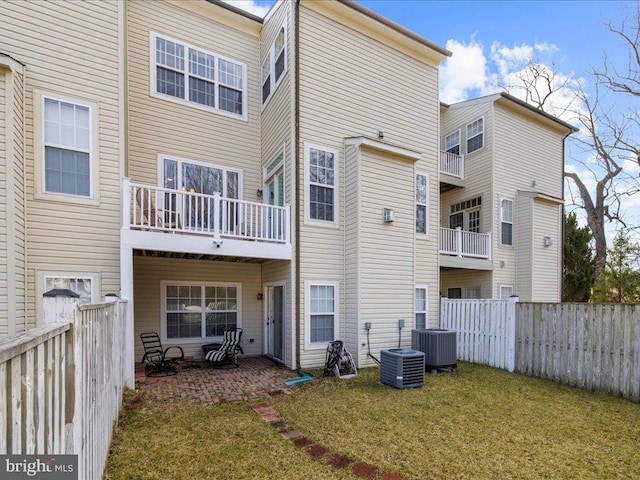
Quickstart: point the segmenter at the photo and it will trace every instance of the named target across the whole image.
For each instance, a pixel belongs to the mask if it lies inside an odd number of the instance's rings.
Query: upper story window
[[[453,154],[460,155],[460,130],[458,130],[446,136],[444,140],[445,146],[445,151]]]
[[[96,103],[75,99],[62,95],[51,95],[38,91],[34,91],[35,143],[35,157],[36,197],[83,203],[97,204],[98,200],[99,158],[97,137],[98,107]]]
[[[332,149],[310,145],[305,145],[305,162],[307,178],[306,190],[308,200],[307,203],[307,219],[311,221],[316,221],[325,222],[333,224],[337,224],[337,196],[336,192],[338,159],[338,152]]]
[[[189,105],[239,117],[246,118],[247,88],[246,66],[242,63],[196,47],[152,33],[151,37],[152,49],[152,93],[167,98],[171,98],[188,103]]]
[[[482,199],[481,196],[449,206],[449,228],[455,229],[460,228],[467,231],[476,233],[480,233],[480,210],[482,203]]]
[[[428,187],[427,176],[423,174],[416,174],[416,233],[423,234],[427,234],[427,197],[428,199],[427,191]]]
[[[278,32],[267,53],[262,65],[262,104],[266,103],[276,89],[287,67],[286,56],[286,27],[283,25]]]
[[[500,223],[501,227],[500,236],[500,243],[503,245],[513,245],[513,200],[505,198],[500,198]]]
[[[479,118],[479,119],[467,125],[466,129],[467,147],[467,153],[471,153],[481,148],[483,148],[484,144],[484,128],[483,124],[484,120],[483,118]]]

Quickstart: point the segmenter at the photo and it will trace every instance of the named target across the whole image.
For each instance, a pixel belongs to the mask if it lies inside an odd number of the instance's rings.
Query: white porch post
[[[123,186],[122,193],[123,191],[122,214],[122,229],[130,229],[130,217],[129,213],[131,209],[131,204],[130,181],[128,178],[123,178]]]
[[[214,212],[213,219],[214,217],[213,234],[214,234],[213,241],[218,248],[222,243],[220,231],[221,207],[221,197],[219,192],[214,192],[213,197],[214,197],[213,202]],[[226,217],[223,221],[223,225],[226,221]]]
[[[458,258],[463,256],[462,235],[462,231],[461,227],[456,227],[456,248]]]
[[[120,252],[120,265],[121,287],[120,297],[127,301],[125,305],[126,315],[126,330],[124,350],[124,369],[125,385],[130,388],[134,388],[135,384],[135,359],[134,350],[135,346],[134,331],[134,316],[133,311],[134,302],[133,279],[133,251],[132,247],[125,245],[121,245]]]

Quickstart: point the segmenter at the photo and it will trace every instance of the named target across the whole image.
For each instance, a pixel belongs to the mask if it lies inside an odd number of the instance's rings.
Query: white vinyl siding
[[[339,319],[339,313],[338,309],[339,301],[339,284],[336,282],[309,281],[305,283],[305,296],[307,303],[306,308],[307,314],[305,320],[305,331],[307,340],[306,345],[307,348],[326,348],[328,342],[334,341],[338,337]]]
[[[162,98],[181,101],[188,105],[246,119],[247,115],[247,66],[243,63],[171,38],[151,32],[151,93]]]
[[[471,153],[484,147],[484,118],[481,118],[467,125],[466,129],[467,147],[467,154]]]
[[[338,182],[338,154],[337,150],[309,144],[305,144],[305,148],[306,194],[307,200],[306,204],[307,220],[315,223],[336,225],[338,221],[338,198],[336,186]]]
[[[421,234],[428,234],[428,229],[428,175],[424,174],[416,174],[416,233]]]

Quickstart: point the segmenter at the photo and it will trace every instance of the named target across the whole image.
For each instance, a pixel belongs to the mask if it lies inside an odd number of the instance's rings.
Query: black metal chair
[[[163,349],[159,336],[157,332],[143,332],[140,336],[145,352],[142,358],[141,363],[145,364],[145,373],[148,377],[177,375],[178,371],[176,367],[177,362],[184,359],[184,353],[182,348],[178,346],[173,346]]]
[[[239,366],[236,357],[238,353],[244,353],[240,343],[243,331],[242,328],[231,328],[224,332],[224,338],[223,342],[218,348],[209,350],[204,347],[205,351],[205,360],[212,363],[215,366],[223,366],[227,365],[235,367]]]

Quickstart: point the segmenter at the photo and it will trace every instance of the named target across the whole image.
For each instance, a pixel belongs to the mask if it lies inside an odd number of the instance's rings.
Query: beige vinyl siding
[[[8,165],[6,151],[7,138],[5,117],[13,113],[7,111],[5,72],[0,67],[0,191],[5,195],[0,195],[0,336],[9,334],[10,328],[14,334],[15,325],[9,323],[14,321],[10,316],[7,303],[8,299],[7,256],[6,195],[6,172]]]
[[[118,28],[121,17],[121,1],[109,0],[101,2],[4,2],[2,6],[3,27],[0,33],[0,42],[5,52],[26,65],[25,122],[27,204],[28,268],[28,326],[34,326],[39,321],[35,317],[35,270],[98,272],[101,278],[102,293],[119,291],[120,179],[121,175],[119,82],[120,78]],[[98,104],[98,133],[99,175],[99,205],[84,205],[79,203],[54,201],[47,198],[34,199],[34,158],[42,159],[42,152],[34,152],[34,132],[40,132],[39,119],[34,119],[33,90],[75,98]],[[55,59],[51,55],[52,50],[56,52]]]
[[[395,49],[374,37],[365,35],[341,23],[338,16],[331,19],[316,10],[326,7],[320,2],[301,2],[300,7],[300,91],[300,148],[299,154],[300,171],[304,172],[304,142],[337,150],[340,155],[338,171],[338,228],[305,224],[305,175],[299,175],[301,197],[298,205],[301,222],[300,235],[300,282],[315,280],[341,281],[341,295],[345,294],[345,256],[354,254],[345,250],[345,224],[345,175],[343,138],[364,136],[376,137],[379,130],[384,132],[384,142],[423,153],[420,169],[434,181],[437,177],[439,109],[438,98],[437,65],[424,63]],[[438,242],[425,242],[425,251],[415,269],[425,272],[437,270],[436,252]],[[411,179],[401,187],[412,197],[411,230],[405,240],[413,246],[415,235],[414,173],[412,164]],[[376,194],[382,198],[399,187],[385,183],[383,175],[378,173],[383,186]],[[405,274],[411,283],[408,307],[413,312],[413,288],[415,277]],[[307,361],[323,362],[319,353],[312,351]],[[430,188],[431,198],[437,206],[436,188]],[[370,240],[361,232],[360,244],[367,244]],[[354,298],[354,292],[347,290],[348,299]],[[363,312],[353,313],[349,310],[350,318],[357,313],[362,319]],[[430,294],[434,296],[437,288],[430,288]],[[365,259],[361,259],[361,268],[365,268]],[[413,249],[409,260],[414,263]],[[430,212],[437,215],[435,206]],[[435,295],[430,305],[437,302]],[[304,310],[299,315],[306,318]]]
[[[463,288],[463,298],[465,289],[480,288],[480,298],[494,298],[492,286],[492,272],[467,269],[449,269],[441,271],[440,278],[440,295],[445,297],[449,288]]]
[[[258,23],[254,34],[225,25],[227,11],[223,8],[206,2],[174,2],[158,0],[153,2],[141,1],[127,2],[128,72],[129,76],[128,175],[134,182],[156,185],[158,181],[158,154],[165,154],[243,170],[243,190],[245,200],[257,201],[255,191],[262,186],[262,175],[260,167],[261,147],[259,86],[259,54]],[[248,121],[230,117],[150,95],[152,87],[150,81],[150,32],[154,32],[245,64],[247,68],[248,90]]]
[[[559,302],[561,295],[560,286],[562,270],[561,266],[562,244],[562,236],[561,229],[562,213],[560,205],[537,200],[533,200],[534,226],[532,238],[532,254],[535,259],[532,278],[533,290],[531,301],[540,302]],[[545,247],[543,243],[544,237],[550,237],[552,245]]]
[[[344,331],[344,340],[347,347],[359,364],[363,359],[359,357],[355,358],[355,354],[359,351],[360,338],[362,338],[360,318],[361,311],[360,292],[361,294],[360,269],[361,263],[359,258],[361,243],[361,229],[360,215],[362,206],[361,185],[360,151],[355,145],[345,145],[345,183],[347,187],[345,193],[345,204],[344,208],[345,214],[345,284],[343,293],[345,298]]]
[[[533,289],[532,280],[532,276],[534,265],[533,234],[534,223],[536,220],[534,213],[534,206],[532,198],[528,195],[521,194],[517,196],[514,211],[518,227],[514,229],[514,242],[516,250],[516,281],[511,283],[514,287],[514,294],[518,295],[521,301],[533,301],[532,294]],[[498,278],[504,283],[509,283],[504,278]]]
[[[134,324],[135,358],[138,363],[143,355],[140,333],[150,331],[161,333],[161,281],[187,281],[195,284],[211,282],[228,283],[241,283],[242,300],[241,307],[243,335],[241,344],[246,356],[262,354],[263,336],[261,317],[262,302],[257,299],[256,295],[262,288],[260,277],[260,266],[256,264],[244,263],[213,262],[194,260],[183,260],[134,256],[134,289],[136,301],[134,305]],[[201,345],[213,342],[206,340],[195,343],[181,343],[177,340],[168,343],[182,346],[186,355],[202,358],[203,354]]]
[[[385,155],[362,148],[360,197],[361,209],[359,214],[360,238],[359,253],[360,329],[364,322],[371,322],[370,341],[371,353],[378,356],[380,349],[398,347],[398,319],[405,319],[403,347],[410,346],[410,331],[414,322],[414,292],[415,288],[414,255],[415,244],[412,240],[415,233],[415,198],[413,189],[398,187],[415,184],[414,163],[409,160]],[[382,220],[382,208],[391,208],[394,212],[394,222],[385,224]],[[367,364],[365,352],[361,351],[360,360]],[[389,184],[397,186],[391,191],[387,188]],[[379,193],[386,192],[386,196]]]

